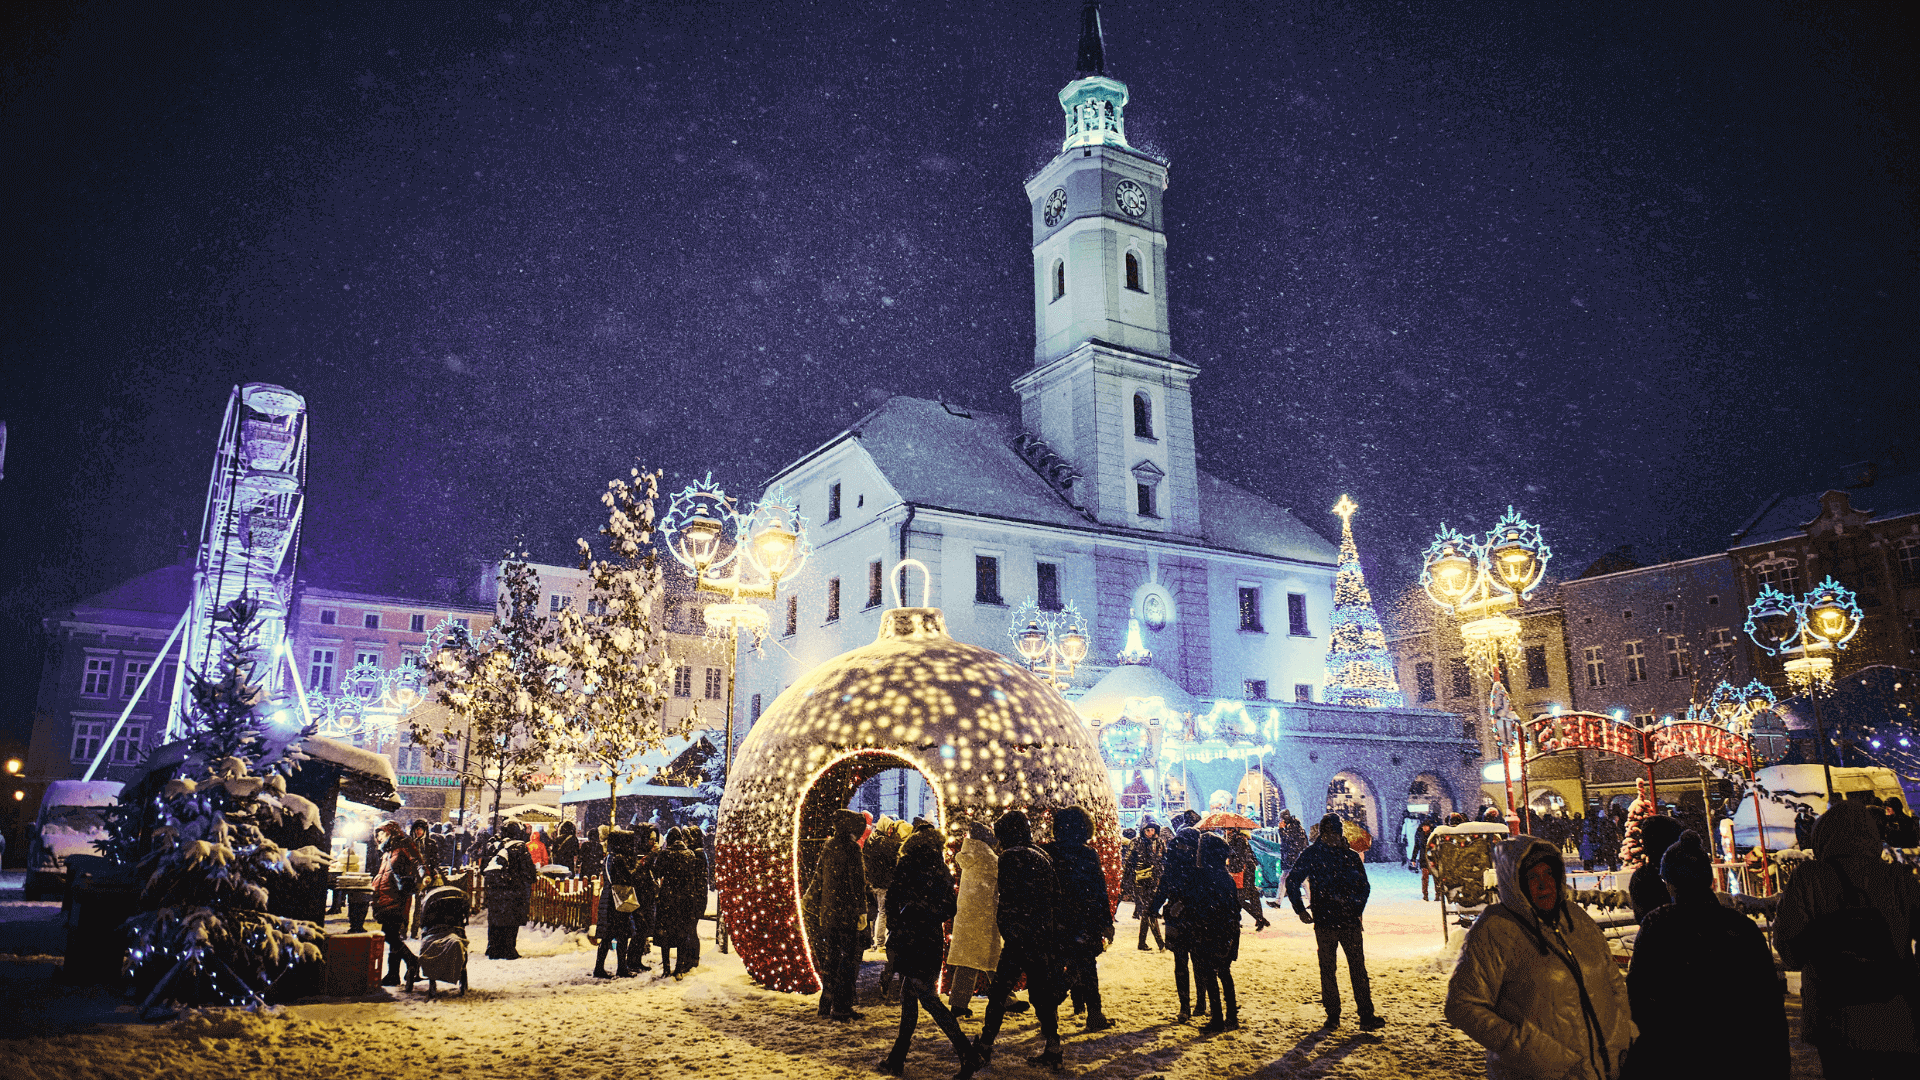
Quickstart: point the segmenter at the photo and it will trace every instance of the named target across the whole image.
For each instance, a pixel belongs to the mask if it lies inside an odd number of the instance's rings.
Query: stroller
[[[456,886],[440,886],[429,890],[422,899],[421,924],[425,929],[418,951],[419,974],[427,979],[429,999],[435,995],[437,981],[458,982],[463,997],[468,988],[467,971],[468,947],[465,930],[469,915],[467,894]]]

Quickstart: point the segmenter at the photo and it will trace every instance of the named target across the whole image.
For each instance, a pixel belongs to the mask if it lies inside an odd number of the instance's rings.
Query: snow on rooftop
[[[309,757],[339,765],[372,777],[384,779],[397,790],[398,778],[391,760],[380,754],[339,741],[319,736],[309,736],[304,740],[302,749]]]

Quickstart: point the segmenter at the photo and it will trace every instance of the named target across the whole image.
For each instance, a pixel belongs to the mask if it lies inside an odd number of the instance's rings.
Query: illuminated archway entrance
[[[805,897],[817,872],[820,856],[833,831],[833,820],[837,811],[848,806],[856,791],[872,780],[903,769],[924,777],[912,763],[898,755],[881,751],[868,751],[844,757],[827,768],[813,783],[802,798],[794,844],[794,856],[800,894]],[[803,922],[810,959],[819,956],[816,914],[805,910]],[[934,822],[937,827],[943,824],[936,818]]]
[[[1328,787],[1326,811],[1361,825],[1376,838],[1381,837],[1382,823],[1379,803],[1372,786],[1360,773],[1354,770],[1343,770],[1332,777]]]
[[[1275,826],[1279,824],[1279,813],[1286,808],[1285,796],[1274,778],[1263,768],[1257,768],[1249,771],[1242,777],[1237,795],[1235,811],[1265,826]]]

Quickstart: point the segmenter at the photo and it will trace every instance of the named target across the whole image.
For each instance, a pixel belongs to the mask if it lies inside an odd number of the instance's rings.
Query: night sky
[[[518,536],[552,562],[599,523],[598,491],[636,460],[746,491],[895,392],[1014,413],[1010,382],[1032,364],[1029,217],[1020,183],[1059,150],[1058,88],[1072,77],[1079,0],[836,3],[219,5],[96,3],[5,14],[0,169],[7,287],[0,305],[0,417],[10,425],[0,510],[0,730],[24,735],[39,669],[33,630],[43,612],[174,559],[183,533],[197,535],[223,402],[234,382],[275,381],[307,395],[313,428],[303,570],[335,583],[409,593],[468,578]],[[1842,465],[1912,444],[1916,63],[1894,8],[1799,4],[1419,5],[1112,1],[1104,6],[1109,73],[1130,85],[1129,136],[1173,161],[1168,206],[1174,349],[1203,370],[1194,395],[1201,467],[1269,496],[1328,534],[1344,490],[1378,595],[1405,584],[1438,523],[1484,531],[1511,501],[1572,561],[1632,542],[1643,557],[1708,550],[1775,490],[1813,491]]]

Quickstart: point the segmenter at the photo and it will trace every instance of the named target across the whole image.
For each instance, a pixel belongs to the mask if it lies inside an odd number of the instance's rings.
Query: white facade
[[[1320,700],[1337,549],[1283,508],[1198,470],[1190,387],[1200,370],[1171,352],[1162,201],[1166,164],[1129,146],[1124,137],[1125,86],[1094,73],[1061,91],[1070,129],[1061,153],[1025,185],[1033,214],[1036,365],[1013,384],[1023,400],[1018,420],[933,401],[897,397],[773,477],[807,518],[814,555],[773,605],[769,644],[741,665],[740,732],[804,671],[877,637],[881,611],[897,602],[886,578],[903,558],[916,559],[931,571],[928,604],[942,608],[954,638],[1015,656],[1008,630],[1014,608],[1026,600],[1072,604],[1087,619],[1091,651],[1074,682],[1084,688],[1109,668],[1123,644],[1129,614],[1139,614],[1154,665],[1198,699]],[[922,584],[914,574],[902,601],[918,605]]]

